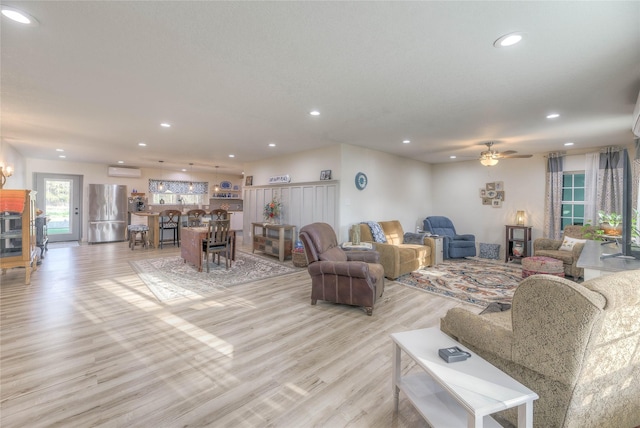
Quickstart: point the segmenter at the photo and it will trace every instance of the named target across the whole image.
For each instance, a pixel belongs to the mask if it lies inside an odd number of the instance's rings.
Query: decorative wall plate
[[[355,185],[358,190],[362,190],[366,188],[368,181],[366,174],[362,173],[363,172],[358,172],[355,177]]]
[[[222,181],[220,184],[220,188],[224,190],[231,190],[232,188],[232,183],[228,181]]]
[[[495,198],[497,194],[498,193],[494,190],[490,190],[486,192],[487,197],[491,198]]]

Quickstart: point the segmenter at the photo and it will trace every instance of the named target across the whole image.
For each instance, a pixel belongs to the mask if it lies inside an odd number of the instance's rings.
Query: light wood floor
[[[238,286],[206,298],[159,303],[129,265],[130,260],[178,254],[179,250],[169,246],[161,250],[129,250],[125,242],[50,249],[38,271],[32,274],[31,286],[24,286],[24,269],[10,269],[0,280],[0,424],[3,428],[55,426],[70,427],[108,426],[113,427],[183,427],[190,426],[249,427],[423,427],[428,426],[401,393],[399,413],[393,413],[391,381],[391,349],[390,333],[435,326],[450,307],[465,306],[478,313],[480,309],[389,282],[371,318],[358,308],[321,302],[310,306],[310,280],[306,271]],[[412,368],[403,357],[404,371]]]

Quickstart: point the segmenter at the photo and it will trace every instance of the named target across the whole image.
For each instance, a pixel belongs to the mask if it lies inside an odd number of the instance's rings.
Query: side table
[[[433,235],[427,237],[427,239],[433,240],[433,248],[435,249],[435,253],[432,258],[433,262],[433,265],[437,265],[443,262],[443,236]]]
[[[394,410],[398,412],[399,392],[403,392],[422,416],[432,427],[480,427],[484,426],[501,427],[489,414],[514,407],[518,407],[518,428],[533,428],[533,401],[539,398],[536,393],[509,376],[434,327],[391,334],[393,345],[393,360],[392,380],[394,403]],[[468,360],[448,364],[438,356],[438,349],[458,346],[473,354]],[[403,350],[425,373],[401,375],[401,354]]]

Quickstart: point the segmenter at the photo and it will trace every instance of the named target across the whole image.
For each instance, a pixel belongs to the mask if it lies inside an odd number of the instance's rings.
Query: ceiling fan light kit
[[[510,150],[502,152],[497,151],[492,149],[494,142],[486,142],[487,150],[481,152],[479,160],[483,166],[493,166],[498,165],[499,159],[516,158],[529,158],[533,155],[516,155],[517,151]]]
[[[480,159],[481,164],[484,166],[495,166],[500,161],[490,155],[483,155]]]

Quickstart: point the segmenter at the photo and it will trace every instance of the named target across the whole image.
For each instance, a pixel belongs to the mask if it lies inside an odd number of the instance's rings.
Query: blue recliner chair
[[[423,224],[424,231],[436,235],[443,236],[443,259],[456,258],[471,257],[476,255],[475,236],[471,234],[458,235],[453,224],[449,218],[442,216],[431,216],[424,219]]]

